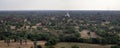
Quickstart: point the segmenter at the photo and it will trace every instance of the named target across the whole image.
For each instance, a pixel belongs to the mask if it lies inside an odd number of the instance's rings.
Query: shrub
[[[111,48],[120,48],[120,46],[111,46]]]
[[[45,48],[56,48],[53,46],[48,46]]]
[[[58,41],[58,39],[57,39],[53,37],[51,38],[47,41],[48,42],[44,44],[47,46],[52,45],[55,45]]]
[[[64,48],[66,47],[62,47],[60,48]]]
[[[77,45],[73,45],[72,48],[79,48],[79,46]]]
[[[42,48],[42,46],[41,45],[37,45],[37,48]]]

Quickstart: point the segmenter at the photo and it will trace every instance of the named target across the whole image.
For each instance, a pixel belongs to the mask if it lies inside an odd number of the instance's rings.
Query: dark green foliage
[[[45,48],[56,48],[53,46],[48,46]]]
[[[64,48],[66,47],[62,47],[60,48]]]
[[[70,34],[69,35],[67,34],[61,34],[59,37],[60,41],[67,42],[77,42],[80,36],[79,33],[74,33]]]
[[[69,34],[76,33],[77,32],[74,27],[65,27],[65,30],[62,32],[65,34]]]
[[[58,41],[58,39],[53,37],[51,37],[47,42],[45,45],[47,46],[51,45],[55,45]]]
[[[120,48],[120,46],[111,46],[111,48]]]
[[[120,41],[116,44],[118,44],[119,47],[120,45]]]
[[[37,45],[37,48],[42,48],[42,46],[41,45]]]
[[[42,38],[43,37],[39,34],[31,33],[28,34],[28,39],[33,40],[31,41],[37,40],[41,40]]]
[[[74,45],[70,48],[79,48],[79,46],[78,45]]]

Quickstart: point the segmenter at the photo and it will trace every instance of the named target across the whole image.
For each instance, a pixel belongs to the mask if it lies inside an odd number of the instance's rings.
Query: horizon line
[[[71,10],[66,10],[62,9],[56,10],[58,9],[48,10],[26,10],[28,9],[24,10],[1,10],[0,8],[0,11],[120,11],[120,10],[88,10],[90,9],[86,10],[73,10],[75,9]]]

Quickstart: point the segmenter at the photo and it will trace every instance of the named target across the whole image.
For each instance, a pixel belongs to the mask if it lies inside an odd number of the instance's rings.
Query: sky
[[[120,10],[120,0],[0,0],[0,10]]]

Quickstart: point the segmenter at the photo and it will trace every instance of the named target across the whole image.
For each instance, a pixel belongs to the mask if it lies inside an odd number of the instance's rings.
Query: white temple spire
[[[68,11],[65,16],[68,17],[70,17],[70,15]]]

